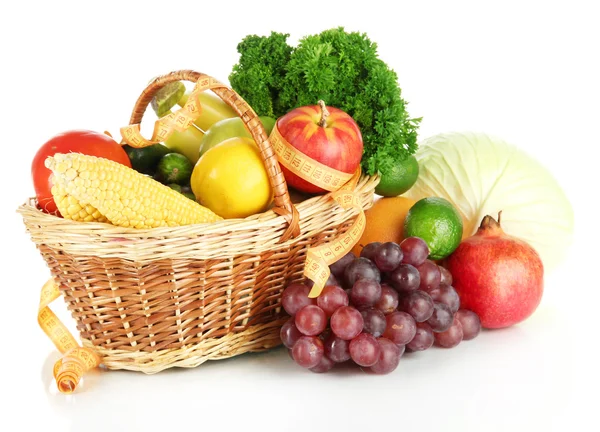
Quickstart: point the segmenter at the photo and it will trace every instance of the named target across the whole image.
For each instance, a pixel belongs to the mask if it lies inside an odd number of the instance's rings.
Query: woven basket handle
[[[261,155],[266,168],[274,196],[274,212],[284,217],[288,223],[288,227],[279,241],[283,242],[299,234],[299,216],[297,210],[291,201],[286,182],[275,154],[261,121],[258,116],[245,100],[229,87],[222,85],[210,89],[233,109],[241,118],[260,149]],[[140,124],[144,114],[153,97],[161,88],[170,83],[183,80],[195,83],[202,78],[210,78],[208,75],[190,70],[180,70],[156,77],[151,81],[135,103],[129,125]]]

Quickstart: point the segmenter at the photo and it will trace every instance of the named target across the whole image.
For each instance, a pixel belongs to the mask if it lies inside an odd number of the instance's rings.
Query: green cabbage
[[[421,170],[416,184],[404,195],[417,200],[429,196],[436,196],[447,198],[463,216],[465,237],[474,234],[485,215],[497,216],[501,210],[501,225],[505,232],[529,243],[539,254],[546,270],[553,269],[561,262],[572,239],[574,227],[574,214],[570,202],[552,174],[537,161],[526,153],[500,139],[480,133],[444,133],[429,138],[420,143],[416,155]]]

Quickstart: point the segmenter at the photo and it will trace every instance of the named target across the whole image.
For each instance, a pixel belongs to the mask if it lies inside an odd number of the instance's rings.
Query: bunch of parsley
[[[356,32],[349,33],[340,27],[302,38],[296,48],[287,44],[288,34],[273,32],[268,36],[248,35],[236,46],[240,56],[229,77],[230,84],[253,108],[261,116],[279,117],[297,107],[316,104],[321,98],[327,105],[340,108],[352,116],[359,126],[363,137],[364,147],[361,163],[363,171],[370,175],[387,172],[390,167],[417,150],[417,134],[420,118],[410,118],[398,82],[397,74],[378,57],[376,44],[370,41],[366,35]]]

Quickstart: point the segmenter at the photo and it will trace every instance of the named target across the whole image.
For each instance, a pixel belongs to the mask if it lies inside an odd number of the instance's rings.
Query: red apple
[[[278,119],[276,124],[281,136],[295,148],[310,158],[327,166],[348,174],[353,174],[359,166],[362,157],[363,147],[362,135],[358,126],[351,116],[337,108],[327,106],[320,100],[318,105],[305,106],[294,109]],[[301,178],[282,165],[282,170],[288,185],[297,190],[308,193],[321,193],[327,191]]]

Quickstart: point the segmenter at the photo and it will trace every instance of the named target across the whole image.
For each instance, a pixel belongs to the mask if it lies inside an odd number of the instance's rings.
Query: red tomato
[[[47,213],[59,214],[51,192],[53,174],[45,165],[46,158],[57,153],[64,153],[75,152],[93,156],[101,157],[115,161],[127,166],[132,167],[129,158],[122,146],[106,134],[85,130],[73,130],[56,135],[40,147],[32,161],[31,172],[35,191],[39,207]]]

